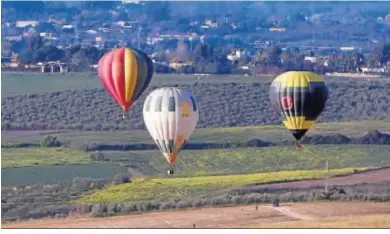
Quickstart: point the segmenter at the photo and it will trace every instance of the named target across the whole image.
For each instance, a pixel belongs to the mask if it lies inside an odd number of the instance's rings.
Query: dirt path
[[[390,168],[385,168],[383,169],[378,169],[366,172],[354,174],[343,176],[332,177],[327,180],[329,186],[336,185],[350,185],[366,183],[379,183],[381,182],[390,181]],[[288,189],[306,189],[315,187],[324,186],[325,181],[323,178],[319,180],[305,180],[293,182],[280,183],[274,184],[260,185],[244,186],[243,188],[246,189],[255,191],[265,189],[269,190]],[[237,189],[243,189],[241,188]]]
[[[288,208],[290,207],[271,207],[274,209],[293,219],[302,220],[313,220],[314,218],[310,216],[304,215],[297,213],[293,212]]]
[[[321,202],[317,203],[299,203],[281,204],[281,207],[275,208],[269,205],[258,206],[258,210],[255,209],[255,205],[220,208],[208,208],[192,210],[165,212],[160,212],[102,218],[94,218],[83,216],[66,218],[62,219],[45,219],[15,223],[2,224],[2,228],[193,228],[194,223],[196,228],[234,228],[256,226],[273,225],[277,227],[278,225],[298,223],[299,228],[305,226],[302,224],[320,223],[324,220],[333,221],[335,222],[341,218],[362,217],[365,215],[385,215],[386,217],[390,215],[390,203],[354,202]]]

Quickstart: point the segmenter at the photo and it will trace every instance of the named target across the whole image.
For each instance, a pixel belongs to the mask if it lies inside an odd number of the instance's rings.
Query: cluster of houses
[[[28,72],[32,72],[53,73],[65,73],[69,71],[69,69],[68,64],[58,61],[40,62],[36,64],[20,64],[17,60],[14,53],[12,57],[2,57],[1,62],[1,66],[3,71]]]
[[[75,44],[88,45],[93,45],[99,48],[105,47],[110,48],[117,46],[125,45],[130,40],[140,43],[140,39],[150,47],[173,39],[184,40],[188,40],[192,46],[192,41],[197,41],[204,42],[208,34],[189,32],[180,32],[165,30],[163,28],[155,27],[146,35],[138,20],[120,20],[110,23],[97,23],[96,21],[86,20],[79,21],[75,16],[71,22],[67,22],[54,16],[48,16],[46,20],[19,20],[12,22],[2,22],[2,42],[16,42],[33,34],[38,34],[47,43],[63,49]],[[43,72],[65,72],[68,70],[66,65],[56,61],[32,65],[22,65],[17,62],[17,54],[12,53],[2,49],[2,68],[11,69],[34,69]],[[344,52],[353,51],[358,49],[351,46],[337,47],[318,47],[299,45],[299,50],[304,53],[311,51],[315,51],[316,56],[305,56],[305,61],[312,63],[316,63],[321,62],[326,68],[329,60],[325,55],[335,52]],[[238,22],[233,22],[231,14],[227,14],[222,18],[218,20],[213,18],[200,21],[193,21],[189,22],[189,26],[205,30],[219,28],[222,24],[227,25],[234,29],[238,27]],[[246,57],[249,58],[253,57],[253,53],[246,48],[240,48],[237,45],[236,49],[232,49],[230,53],[226,55],[228,60],[233,63]],[[253,40],[246,45],[254,50],[261,48],[267,48],[273,45],[275,42],[271,40]],[[285,33],[287,29],[279,26],[280,21],[277,17],[271,19],[275,26],[269,27],[269,32],[278,34]],[[164,64],[174,69],[191,64],[189,61],[180,61],[180,59],[174,59],[169,62]],[[384,73],[386,69],[363,69],[359,72],[368,73],[373,72],[380,73]],[[315,22],[323,20],[320,14],[316,14],[305,20]],[[383,17],[378,17],[377,20],[383,22],[390,22],[390,14]],[[122,3],[139,3],[139,0],[122,0]],[[249,64],[245,64],[240,67],[243,70],[249,70]],[[111,15],[120,14],[115,10],[108,10]],[[162,62],[154,60],[157,64]],[[152,52],[150,57],[154,58]]]
[[[46,73],[64,73],[69,71],[68,65],[59,61],[51,61],[43,63],[39,63],[31,65],[26,65],[20,64],[17,60],[17,55],[13,53],[10,57],[3,57],[1,62],[3,70],[16,71],[32,71]],[[236,49],[232,49],[225,57],[234,64],[237,61],[246,59],[250,61],[254,55],[254,54],[249,51],[245,49],[238,48]],[[181,59],[174,57],[171,61],[167,62],[159,61],[155,58],[157,53],[150,54],[153,62],[162,65],[167,66],[175,70],[185,66],[189,66],[192,65],[192,62]],[[355,73],[364,74],[371,74],[382,75],[388,73],[390,68],[390,63],[386,66],[378,68],[360,67]],[[321,64],[325,67],[328,67],[331,56],[329,55],[318,55],[314,56],[305,56],[304,59],[306,61],[313,64]],[[241,64],[238,69],[245,70],[250,70],[250,64]],[[97,69],[97,64],[90,65],[90,69]],[[283,56],[281,60],[282,64],[284,61]],[[342,73],[338,73],[335,75],[343,75]],[[341,51],[346,48],[340,48]],[[348,50],[352,50],[349,46]]]

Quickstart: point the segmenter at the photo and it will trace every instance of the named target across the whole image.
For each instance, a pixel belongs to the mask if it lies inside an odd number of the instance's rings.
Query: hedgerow
[[[2,203],[2,220],[15,220],[31,218],[40,218],[49,216],[58,218],[65,217],[72,214],[73,212],[90,214],[91,216],[100,217],[128,214],[140,212],[176,210],[203,207],[216,207],[246,204],[269,204],[277,199],[281,202],[307,202],[328,200],[329,201],[362,201],[385,202],[390,202],[390,182],[385,182],[377,184],[359,184],[343,186],[333,186],[329,188],[328,192],[324,192],[324,188],[314,188],[300,189],[296,191],[287,188],[279,191],[257,192],[252,191],[237,193],[233,190],[218,194],[200,197],[192,197],[172,199],[160,199],[148,201],[136,202],[115,203],[111,202],[107,203],[86,204],[72,205],[61,205],[54,202],[50,203],[41,201],[18,203],[11,203],[11,199],[6,200],[10,203]],[[26,200],[33,200],[37,197],[42,195],[42,191],[37,190],[36,193],[19,193],[18,195]],[[70,187],[63,184],[61,186],[66,189]],[[5,192],[1,192],[8,195],[10,190]]]

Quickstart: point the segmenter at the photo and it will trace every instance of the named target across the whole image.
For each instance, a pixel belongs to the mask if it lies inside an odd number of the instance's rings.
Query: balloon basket
[[[173,175],[174,174],[174,170],[173,169],[169,169],[171,170],[168,170],[167,174],[168,172],[168,175]]]

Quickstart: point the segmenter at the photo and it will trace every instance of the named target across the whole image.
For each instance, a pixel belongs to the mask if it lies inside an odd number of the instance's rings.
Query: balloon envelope
[[[321,114],[325,107],[328,96],[328,90],[324,79],[320,76],[312,72],[300,71],[289,71],[277,76],[272,83],[270,89],[270,96],[271,104],[283,117],[283,123],[286,128],[290,130],[297,141],[299,141],[314,124],[319,115]]]
[[[123,48],[115,49],[108,52],[99,60],[98,67],[98,75],[104,87],[123,109],[123,111],[127,111],[139,97],[147,87],[151,80],[153,73],[153,63],[147,55],[141,51],[135,49]]]
[[[162,153],[172,167],[177,160],[181,149],[192,134],[195,128],[199,118],[199,112],[197,103],[193,95],[189,91],[173,87],[166,87],[156,89],[149,94],[144,103],[143,112],[144,121],[147,129]]]

